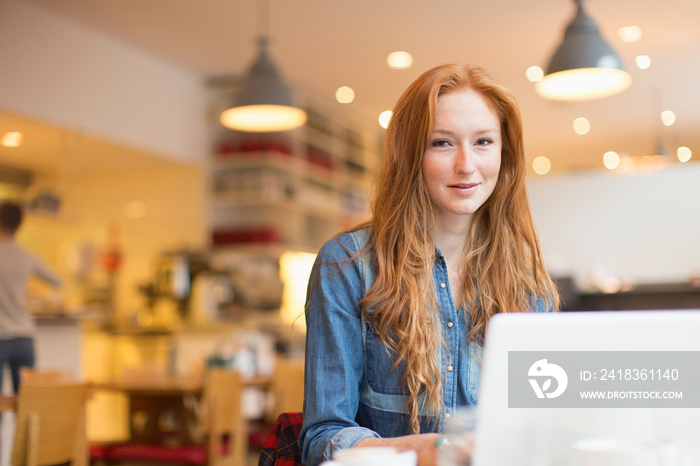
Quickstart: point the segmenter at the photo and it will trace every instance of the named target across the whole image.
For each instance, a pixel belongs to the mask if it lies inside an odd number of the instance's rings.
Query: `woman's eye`
[[[445,147],[449,145],[449,142],[446,140],[434,140],[431,145],[435,147]]]
[[[477,140],[476,144],[484,146],[489,144],[493,142],[489,139],[485,138],[480,138],[482,139]]]

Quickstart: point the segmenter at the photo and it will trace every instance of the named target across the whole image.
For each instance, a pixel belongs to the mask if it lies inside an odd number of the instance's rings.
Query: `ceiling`
[[[55,126],[0,111],[0,128],[10,128],[23,134],[23,144],[18,148],[9,148],[0,146],[0,167],[11,167],[40,176],[60,175],[70,171],[75,175],[86,174],[114,174],[137,168],[142,170],[162,168],[163,160],[156,156]]]
[[[437,64],[449,62],[482,64],[518,97],[523,113],[527,158],[545,155],[552,160],[552,172],[597,168],[602,168],[602,153],[612,150],[622,155],[640,156],[651,153],[662,126],[656,114],[659,105],[654,96],[658,96],[662,107],[676,112],[677,122],[664,130],[669,147],[688,146],[693,152],[693,160],[700,160],[700,28],[696,25],[700,14],[699,0],[586,0],[586,9],[621,56],[632,76],[632,87],[618,95],[593,101],[570,103],[548,101],[538,96],[524,74],[530,65],[545,66],[575,10],[572,0],[480,0],[351,0],[271,0],[267,28],[272,39],[270,51],[285,79],[295,86],[331,100],[338,86],[348,85],[356,90],[356,99],[346,108],[374,122],[380,112],[391,109],[401,93],[420,73]],[[252,0],[26,0],[31,3],[123,41],[206,79],[245,73],[255,54],[255,37],[265,26],[261,6]],[[406,50],[414,56],[413,68],[406,70],[390,70],[385,63],[388,52]],[[624,43],[617,37],[616,28],[633,24],[642,27],[643,37],[636,43]],[[576,117],[586,117],[592,126],[588,135],[580,136],[573,132],[572,123]],[[641,53],[650,56],[653,64],[646,70],[638,70],[633,58]]]

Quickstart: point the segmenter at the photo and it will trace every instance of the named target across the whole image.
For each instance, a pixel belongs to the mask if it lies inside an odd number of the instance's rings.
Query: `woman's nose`
[[[474,154],[470,151],[468,147],[461,147],[455,154],[454,168],[456,173],[465,174],[470,174],[474,172],[476,168]]]

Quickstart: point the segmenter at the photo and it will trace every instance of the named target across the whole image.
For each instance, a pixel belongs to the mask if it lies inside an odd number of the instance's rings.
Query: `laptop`
[[[499,314],[492,318],[487,329],[482,371],[473,462],[473,466],[579,466],[573,444],[581,440],[599,437],[629,439],[673,438],[679,441],[683,466],[700,465],[700,310],[658,310],[654,311],[609,311]]]

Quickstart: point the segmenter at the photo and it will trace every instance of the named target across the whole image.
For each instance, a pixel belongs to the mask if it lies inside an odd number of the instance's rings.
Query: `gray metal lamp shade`
[[[239,92],[234,106],[221,113],[220,120],[223,125],[234,130],[250,132],[270,132],[291,130],[302,125],[306,122],[306,112],[294,106],[290,90],[286,84],[282,81],[276,66],[270,59],[267,53],[268,37],[261,37],[259,41],[260,53],[250,69]]]
[[[535,84],[537,92],[544,97],[556,100],[565,100],[569,101],[594,99],[619,93],[629,87],[631,79],[618,55],[600,34],[597,24],[583,11],[582,0],[575,0],[577,7],[577,13],[566,29],[562,42],[551,58],[543,79]]]

